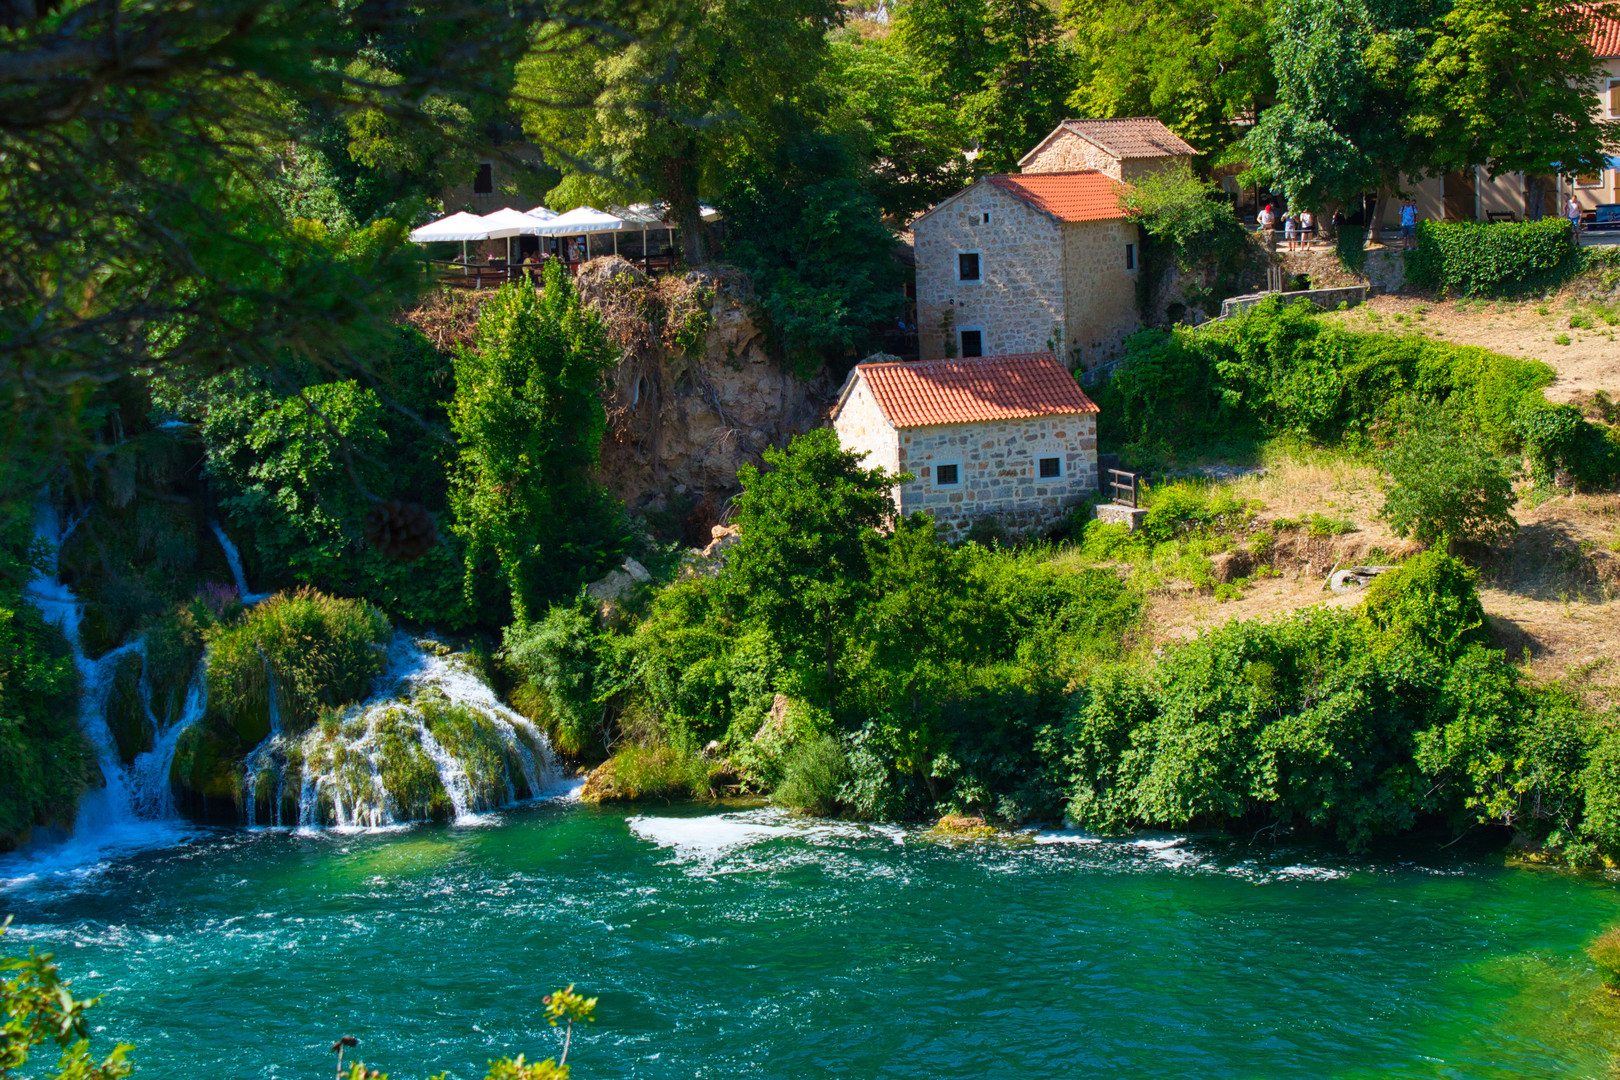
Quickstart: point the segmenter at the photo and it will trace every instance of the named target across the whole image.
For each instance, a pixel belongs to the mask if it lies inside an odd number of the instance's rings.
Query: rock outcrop
[[[624,259],[609,256],[584,265],[577,280],[583,298],[604,315],[615,344],[625,350],[606,391],[610,427],[602,448],[601,471],[604,481],[633,509],[679,512],[686,521],[685,540],[693,547],[709,542],[711,526],[724,520],[727,501],[737,491],[736,472],[742,464],[759,461],[762,451],[823,423],[835,389],[824,374],[803,380],[769,354],[764,331],[753,320],[751,287],[744,276],[725,270],[695,270],[679,276],[648,278]]]

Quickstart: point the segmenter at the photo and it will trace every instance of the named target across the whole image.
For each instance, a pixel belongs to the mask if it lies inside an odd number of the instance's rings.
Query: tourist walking
[[[1295,216],[1292,211],[1286,211],[1283,216],[1284,234],[1285,241],[1291,248],[1296,239],[1296,231],[1297,225]]]
[[[1313,214],[1306,208],[1300,213],[1299,222],[1300,237],[1301,241],[1308,244],[1314,239],[1314,230],[1315,224]]]
[[[1565,208],[1565,215],[1570,221],[1573,233],[1578,236],[1581,230],[1581,208],[1575,195],[1571,193],[1568,198]]]

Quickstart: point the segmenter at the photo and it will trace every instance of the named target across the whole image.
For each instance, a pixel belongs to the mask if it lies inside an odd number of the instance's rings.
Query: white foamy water
[[[265,593],[254,593],[249,590],[239,550],[220,525],[215,520],[209,520],[208,526],[220,544],[233,577],[241,602],[250,606],[268,599],[271,594]]]
[[[272,734],[247,757],[244,780],[248,824],[275,824],[302,828],[387,829],[422,817],[423,805],[400,806],[386,779],[388,774],[427,770],[433,777],[427,789],[416,787],[414,797],[443,793],[451,820],[458,825],[483,824],[489,811],[518,800],[520,788],[531,798],[549,795],[565,783],[544,733],[525,717],[504,705],[487,684],[438,642],[397,634],[389,646],[385,670],[368,701],[296,735],[282,732],[280,717],[274,717]],[[296,803],[286,798],[289,781],[296,783]],[[269,803],[270,813],[261,816],[259,806]],[[471,747],[452,745],[458,740],[471,740]],[[274,785],[266,798],[266,782]]]

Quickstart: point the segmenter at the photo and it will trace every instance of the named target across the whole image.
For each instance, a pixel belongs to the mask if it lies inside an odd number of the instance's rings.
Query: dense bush
[[[1605,986],[1611,991],[1620,993],[1620,925],[1609,929],[1599,936],[1588,948],[1588,954],[1592,959]]]
[[[1325,321],[1305,305],[1270,301],[1227,323],[1197,330],[1145,331],[1127,342],[1128,362],[1095,393],[1102,408],[1101,441],[1121,447],[1128,459],[1152,463],[1200,450],[1240,451],[1278,435],[1327,444],[1376,442],[1414,398],[1443,406],[1456,425],[1476,433],[1497,454],[1517,454],[1525,448],[1590,486],[1613,484],[1620,455],[1602,431],[1577,415],[1550,414],[1541,390],[1554,378],[1546,364],[1422,338],[1350,331]]]
[[[239,727],[254,717],[263,717],[268,732],[268,713],[273,699],[284,730],[294,733],[313,723],[321,711],[364,698],[384,665],[383,647],[392,633],[387,618],[377,609],[364,601],[334,598],[307,588],[276,596],[245,612],[237,623],[219,627],[209,635],[209,713]]]
[[[1516,429],[1523,441],[1526,454],[1538,479],[1548,482],[1562,472],[1572,483],[1582,487],[1599,487],[1611,485],[1620,471],[1620,430],[1611,427],[1607,433],[1586,420],[1579,409],[1572,405],[1555,405],[1542,401],[1527,400],[1521,406],[1515,420]]]
[[[1417,228],[1417,247],[1406,255],[1406,276],[1417,286],[1453,294],[1472,295],[1514,292],[1551,283],[1579,263],[1570,223],[1562,218],[1548,218],[1538,221],[1484,224],[1459,222],[1421,221]]]
[[[843,746],[835,736],[829,734],[794,747],[785,758],[783,778],[772,793],[772,800],[776,805],[804,813],[821,816],[831,816],[838,812],[849,773],[848,760]]]
[[[1510,510],[1517,500],[1512,485],[1513,469],[1498,456],[1477,435],[1436,410],[1424,407],[1417,410],[1380,459],[1386,474],[1384,516],[1398,536],[1413,538],[1425,546],[1448,541],[1491,544],[1509,537],[1517,527]]]
[[[35,568],[16,554],[28,547],[19,529],[8,551],[0,551],[0,581],[8,586],[0,591],[0,852],[14,847],[32,825],[71,820],[79,795],[94,769],[77,722],[77,680],[67,642],[58,629],[45,623],[37,609],[22,596],[21,586]]]
[[[536,623],[519,622],[504,629],[502,658],[530,683],[538,699],[537,719],[543,722],[554,747],[567,756],[577,757],[589,750],[598,733],[601,708],[595,699],[596,668],[599,662],[597,635],[591,614],[583,605],[556,604]]]

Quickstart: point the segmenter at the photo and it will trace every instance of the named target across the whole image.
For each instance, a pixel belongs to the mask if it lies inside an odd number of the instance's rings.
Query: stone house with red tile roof
[[[1065,120],[1018,162],[1022,174],[1062,172],[1086,169],[1102,172],[1117,181],[1126,182],[1179,165],[1189,165],[1199,152],[1175,134],[1161,121],[1153,117]]]
[[[1135,297],[1140,240],[1136,225],[1126,220],[1118,201],[1119,182],[1102,171],[1088,170],[987,176],[943,201],[913,222],[919,350],[923,359],[1053,351],[1071,368],[1090,367],[1113,357],[1139,325]]]
[[[865,465],[914,476],[893,490],[901,517],[920,510],[932,515],[943,539],[960,539],[978,518],[993,514],[1008,527],[1022,532],[1050,527],[1097,489],[1096,417],[1099,411],[1064,365],[1049,352],[939,361],[862,363],[851,370],[831,414],[842,446],[865,454]]]

